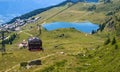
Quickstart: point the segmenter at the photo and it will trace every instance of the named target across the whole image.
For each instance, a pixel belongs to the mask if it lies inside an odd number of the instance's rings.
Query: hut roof
[[[28,41],[29,42],[41,42],[41,40],[37,37],[31,37],[33,38],[29,38]]]

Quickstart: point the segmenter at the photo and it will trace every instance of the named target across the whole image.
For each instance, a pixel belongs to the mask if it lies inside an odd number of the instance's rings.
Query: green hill
[[[119,8],[120,3],[119,0],[117,0],[112,3],[103,4],[105,3],[94,4],[92,3],[77,3],[71,6],[70,7],[71,3],[68,3],[64,5],[59,7],[55,7],[51,9],[31,17],[41,17],[40,19],[33,23],[27,24],[20,29],[23,29],[19,32],[14,32],[18,34],[17,35],[12,45],[7,44],[6,47],[7,53],[4,55],[0,54],[0,71],[11,72],[119,72],[120,68],[120,61],[119,63],[120,57],[120,51],[119,53],[120,47],[120,13]],[[31,52],[26,49],[22,48],[20,49],[17,45],[23,41],[23,40],[27,40],[31,35],[36,36],[37,36],[38,32],[37,28],[37,24],[47,23],[52,22],[58,21],[73,22],[80,22],[85,21],[87,20],[100,25],[100,29],[97,33],[90,35],[92,34],[86,34],[75,30],[71,28],[65,29],[60,29],[52,31],[47,31],[44,29],[42,29],[42,35],[38,36],[42,39],[43,43],[44,52]],[[42,61],[42,65],[38,66],[33,66],[30,68],[21,68],[20,65],[21,62],[28,62],[35,59],[39,59]],[[64,33],[64,36],[60,36],[63,35]]]

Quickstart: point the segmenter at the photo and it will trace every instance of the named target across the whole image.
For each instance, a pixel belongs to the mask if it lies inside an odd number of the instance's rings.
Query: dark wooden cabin
[[[42,47],[42,43],[41,39],[40,39],[37,37],[32,37],[34,38],[29,38],[28,41],[28,49],[31,51],[38,51],[43,50]]]

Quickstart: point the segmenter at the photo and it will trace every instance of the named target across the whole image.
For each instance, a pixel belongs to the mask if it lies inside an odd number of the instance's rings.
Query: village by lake
[[[5,23],[9,21],[15,17],[20,16],[31,11],[36,10],[34,9],[44,8],[54,5],[56,5],[66,0],[0,0],[0,24]]]

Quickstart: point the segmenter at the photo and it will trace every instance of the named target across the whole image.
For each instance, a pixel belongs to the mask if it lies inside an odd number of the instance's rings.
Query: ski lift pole
[[[41,33],[41,28],[42,26],[41,25],[37,25],[38,29],[38,35],[36,36],[40,36],[42,32]]]
[[[39,25],[39,35],[41,35],[41,27],[43,26]]]

